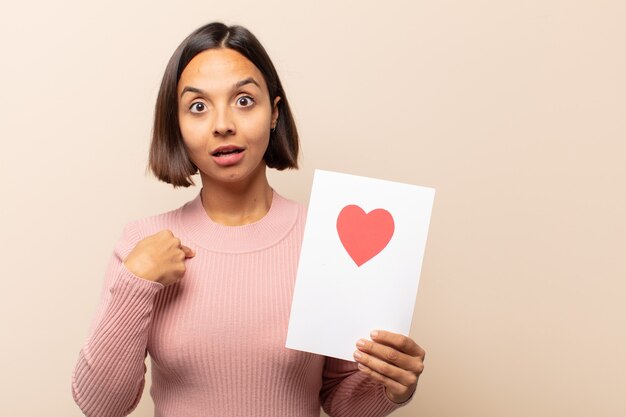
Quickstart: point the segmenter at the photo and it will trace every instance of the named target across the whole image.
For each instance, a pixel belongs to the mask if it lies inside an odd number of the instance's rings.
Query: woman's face
[[[208,182],[220,183],[253,182],[261,176],[265,176],[265,164],[263,157],[269,142],[270,129],[275,125],[278,114],[277,104],[280,99],[278,96],[271,104],[268,90],[263,76],[253,63],[235,50],[225,48],[206,50],[195,56],[184,69],[178,83],[178,113],[181,133],[190,159],[199,168],[204,186]]]

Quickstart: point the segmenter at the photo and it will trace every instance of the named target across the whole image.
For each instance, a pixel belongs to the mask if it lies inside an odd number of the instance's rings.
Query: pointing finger
[[[181,244],[181,248],[185,254],[186,259],[187,258],[195,256],[195,252],[190,248],[186,246],[182,245]]]

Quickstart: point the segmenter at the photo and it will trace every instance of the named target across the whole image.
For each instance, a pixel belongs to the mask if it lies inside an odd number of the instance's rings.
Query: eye
[[[206,107],[204,103],[200,102],[193,102],[190,107],[190,111],[193,113],[201,113],[205,111],[206,109]]]
[[[243,107],[250,107],[254,104],[254,100],[252,97],[248,96],[242,96],[237,99],[237,104]]]

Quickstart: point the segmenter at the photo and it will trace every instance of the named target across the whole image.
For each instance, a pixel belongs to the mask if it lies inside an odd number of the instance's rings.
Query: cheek
[[[193,152],[197,151],[202,150],[206,142],[204,136],[203,130],[199,128],[198,124],[193,124],[181,122],[180,125],[180,129],[184,144],[189,152]]]
[[[241,120],[238,124],[238,129],[250,140],[263,141],[269,139],[270,127],[270,119],[264,115],[260,114],[253,117],[248,117]]]

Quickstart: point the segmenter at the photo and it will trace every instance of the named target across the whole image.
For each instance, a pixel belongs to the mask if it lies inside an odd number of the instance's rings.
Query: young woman
[[[381,330],[355,344],[355,363],[284,348],[294,283],[305,218],[305,208],[281,196],[267,183],[266,168],[297,168],[298,146],[297,129],[275,68],[258,40],[244,27],[212,23],[195,30],[175,51],[166,69],[157,100],[149,166],[158,178],[176,187],[194,185],[191,176],[199,172],[203,185],[197,197],[175,210],[126,224],[107,268],[100,307],[74,370],[72,385],[74,400],[87,416],[125,416],[135,408],[143,391],[146,354],[150,353],[152,368],[152,395],[156,416],[170,417],[231,416],[319,416],[321,406],[331,416],[384,416],[410,401],[423,368],[424,351],[409,337]]]

